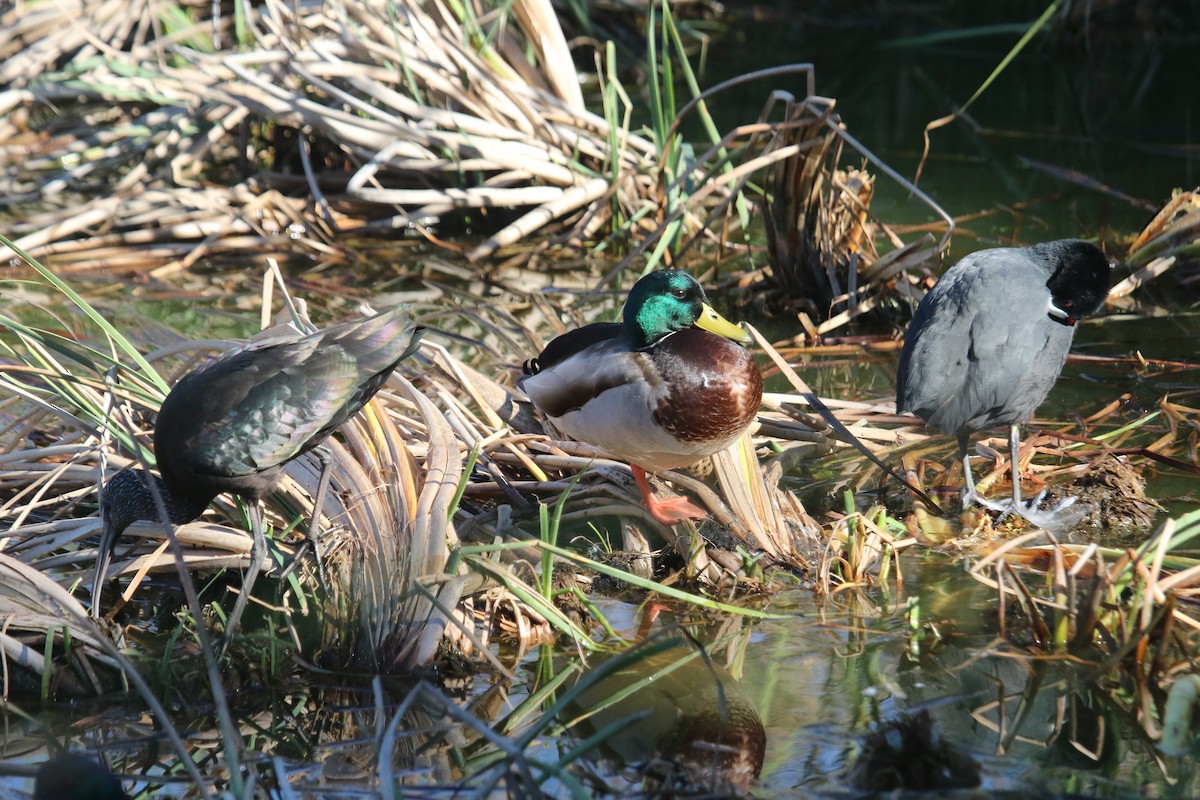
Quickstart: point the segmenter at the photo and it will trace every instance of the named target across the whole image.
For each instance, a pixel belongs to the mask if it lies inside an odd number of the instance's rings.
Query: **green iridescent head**
[[[687,273],[676,270],[663,270],[649,273],[636,283],[630,292],[624,311],[623,318],[627,333],[636,347],[648,346],[670,333],[692,326],[696,326],[738,342],[747,343],[753,339],[749,334],[714,311],[708,304],[702,287]]]

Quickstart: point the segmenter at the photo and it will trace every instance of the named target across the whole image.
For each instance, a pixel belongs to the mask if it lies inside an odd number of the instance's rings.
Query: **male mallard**
[[[737,342],[749,343],[750,335],[715,312],[707,303],[703,289],[689,274],[671,269],[646,274],[631,290],[620,323],[594,323],[555,338],[538,357],[527,362],[519,385],[539,411],[561,432],[629,461],[646,506],[654,518],[665,525],[705,517],[707,513],[685,498],[655,500],[645,473],[688,466],[731,445],[755,418],[762,396],[762,375],[749,354]]]

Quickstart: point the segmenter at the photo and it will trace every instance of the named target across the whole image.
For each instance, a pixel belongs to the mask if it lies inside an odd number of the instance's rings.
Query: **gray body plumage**
[[[1050,318],[1051,293],[1047,285],[1055,264],[1032,258],[1025,248],[984,250],[967,256],[947,271],[921,302],[911,322],[899,366],[897,409],[914,413],[945,434],[961,435],[1028,420],[1052,388],[1067,358],[1075,327]]]
[[[1007,513],[1014,512],[1047,529],[1059,529],[1076,523],[1086,510],[1067,498],[1053,511],[1037,511],[1039,498],[1022,505],[1019,475],[1014,469],[1011,503],[996,503],[979,496],[974,487],[967,451],[970,434],[1003,425],[1009,426],[1010,464],[1016,464],[1019,450],[1019,426],[1030,418],[1054,385],[1068,356],[1077,320],[1097,312],[1108,293],[1110,265],[1096,245],[1072,238],[1027,247],[984,250],[968,256],[949,269],[920,303],[907,332],[897,375],[897,409],[914,413],[939,430],[957,438],[965,479],[964,501]]]

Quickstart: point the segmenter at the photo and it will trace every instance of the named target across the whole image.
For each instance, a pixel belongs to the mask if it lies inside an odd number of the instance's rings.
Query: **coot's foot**
[[[1078,497],[1068,497],[1062,500],[1053,509],[1038,509],[1046,494],[1044,490],[1030,500],[1014,502],[1010,499],[1000,500],[992,500],[980,495],[971,488],[970,492],[964,488],[962,499],[963,505],[973,504],[988,510],[1000,513],[1000,520],[1014,513],[1033,525],[1048,531],[1057,533],[1071,530],[1086,518],[1090,512],[1090,506],[1077,503]]]
[[[973,485],[970,485],[962,490],[962,505],[964,509],[969,505],[976,505],[985,509],[1006,515],[1012,512],[1012,501],[1007,499],[1001,501],[991,500],[978,493],[975,489]]]
[[[1032,524],[1047,531],[1058,533],[1068,531],[1079,525],[1090,513],[1090,505],[1077,503],[1078,497],[1068,497],[1062,500],[1052,509],[1037,509],[1045,495],[1044,490],[1027,502],[1020,504],[1018,514]]]

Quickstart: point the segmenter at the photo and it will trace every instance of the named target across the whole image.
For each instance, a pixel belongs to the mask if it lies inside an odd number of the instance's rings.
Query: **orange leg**
[[[684,497],[677,497],[665,500],[659,500],[654,497],[645,470],[635,465],[630,465],[642,496],[645,507],[656,520],[664,525],[671,526],[688,519],[699,520],[707,518],[708,513]]]

